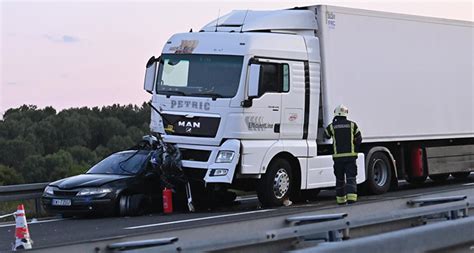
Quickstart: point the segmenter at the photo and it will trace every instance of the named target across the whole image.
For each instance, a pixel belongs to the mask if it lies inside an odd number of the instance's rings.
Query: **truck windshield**
[[[243,62],[243,56],[204,55],[178,54],[163,54],[160,64],[156,88],[157,94],[188,96],[203,96],[217,98],[230,98],[235,96],[238,88]]]

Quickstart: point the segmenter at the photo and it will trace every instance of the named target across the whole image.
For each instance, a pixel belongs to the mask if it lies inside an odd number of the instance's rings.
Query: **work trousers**
[[[357,182],[356,184],[357,168],[356,161],[357,157],[343,157],[341,158],[334,158],[334,173],[336,177],[336,195],[338,203],[345,203],[348,198],[351,201],[357,201]],[[347,193],[347,199],[346,197]]]

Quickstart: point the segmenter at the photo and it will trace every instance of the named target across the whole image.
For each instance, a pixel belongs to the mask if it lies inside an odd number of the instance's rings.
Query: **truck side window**
[[[288,64],[266,63],[262,63],[261,68],[259,84],[259,97],[265,93],[280,93],[289,91],[289,68]]]

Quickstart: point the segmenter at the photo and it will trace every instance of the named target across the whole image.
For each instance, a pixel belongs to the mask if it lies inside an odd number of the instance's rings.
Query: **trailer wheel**
[[[447,180],[449,176],[449,173],[443,173],[445,174],[441,174],[429,175],[429,177],[430,179],[436,182],[442,182]]]
[[[460,179],[464,179],[468,177],[469,177],[469,176],[471,172],[459,172],[455,173],[450,174],[455,178]]]
[[[292,181],[291,166],[289,162],[280,158],[278,158],[271,162],[268,168],[266,173],[262,176],[258,183],[257,190],[258,199],[263,206],[268,207],[277,206],[281,206],[286,199],[288,199],[292,188],[291,181]]]
[[[367,172],[366,188],[370,193],[377,194],[381,194],[386,192],[389,190],[392,179],[392,167],[390,162],[387,156],[382,152],[375,152],[370,158],[368,165]]]

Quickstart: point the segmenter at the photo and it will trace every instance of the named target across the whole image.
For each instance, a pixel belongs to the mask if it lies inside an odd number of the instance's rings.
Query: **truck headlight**
[[[57,187],[47,186],[44,191],[45,194],[50,195],[54,195],[54,191],[56,188]]]
[[[110,193],[112,190],[109,188],[83,188],[85,189],[81,189],[76,195],[77,196],[97,195],[99,194]]]
[[[227,175],[228,171],[228,169],[212,169],[210,175],[211,176],[223,176]]]
[[[235,154],[235,152],[234,151],[230,151],[222,150],[221,152],[220,150],[216,158],[215,162],[218,163],[231,163],[234,158]]]

